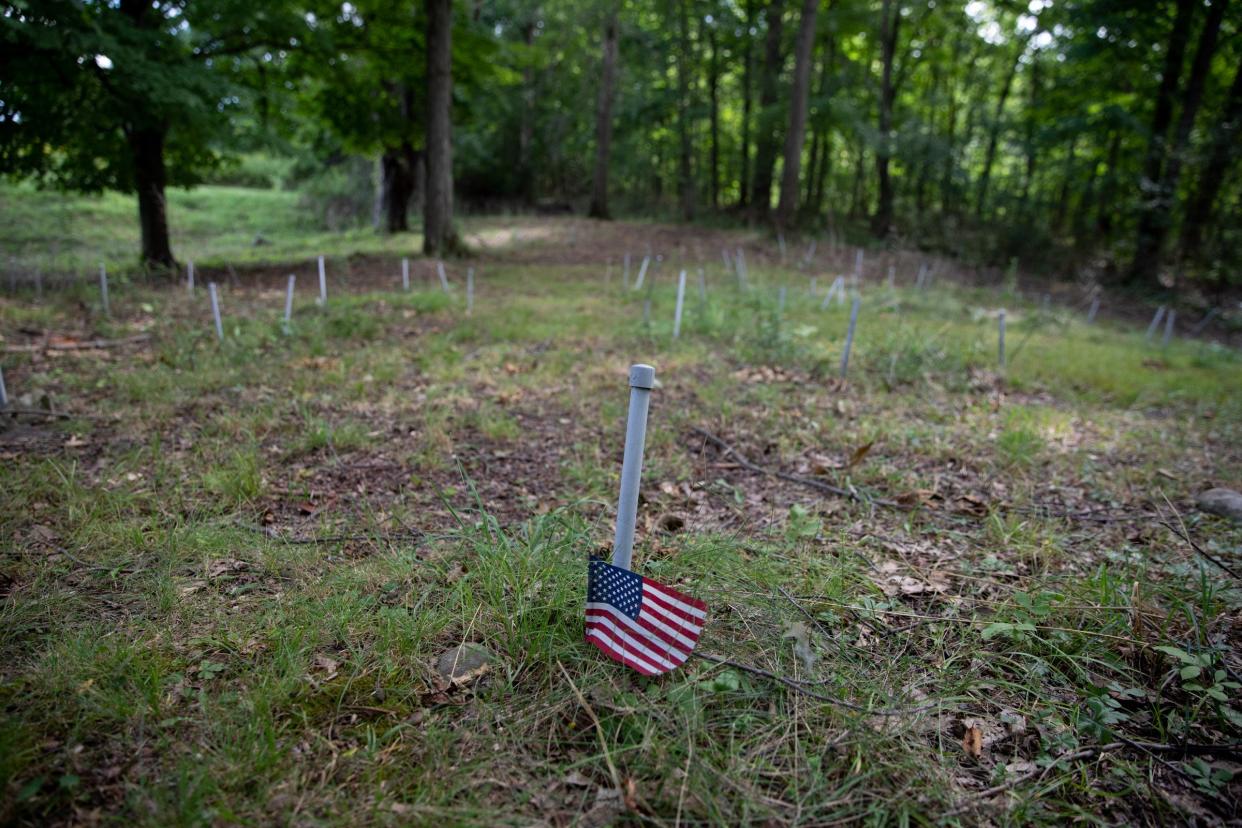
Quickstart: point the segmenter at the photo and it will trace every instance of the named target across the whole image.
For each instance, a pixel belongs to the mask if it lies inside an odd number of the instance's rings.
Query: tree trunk
[[[1199,177],[1198,182],[1188,200],[1179,245],[1180,257],[1191,260],[1197,256],[1203,230],[1210,220],[1215,202],[1235,155],[1236,143],[1242,127],[1242,61],[1237,69],[1212,138],[1211,149]]]
[[[1113,217],[1115,207],[1118,171],[1120,166],[1121,130],[1114,129],[1109,147],[1106,165],[1107,169],[1097,205],[1096,229],[1097,240],[1106,240],[1111,236],[1113,228]]]
[[[531,206],[534,202],[534,183],[535,179],[531,155],[534,133],[534,112],[535,106],[534,73],[528,59],[522,69],[521,105],[518,138],[518,163],[517,172],[518,195],[524,205]],[[523,42],[529,49],[533,46],[536,22],[533,16],[522,25]]]
[[[1020,199],[1021,210],[1025,212],[1032,187],[1038,159],[1038,150],[1036,140],[1037,112],[1040,81],[1040,65],[1037,54],[1030,63],[1030,76],[1028,88],[1029,93],[1024,134],[1025,171]]]
[[[414,190],[415,180],[416,155],[411,145],[406,141],[401,146],[386,149],[381,159],[381,200],[384,218],[384,230],[388,233],[406,232],[410,229],[408,219],[408,207]]]
[[[810,154],[809,154],[805,187],[805,191],[802,197],[804,208],[810,208],[813,202],[815,187],[817,179],[821,146],[821,136],[819,131],[812,129]]]
[[[709,64],[709,76],[708,80],[710,129],[709,189],[711,206],[715,209],[719,206],[719,60],[716,24],[714,19],[709,28],[708,36],[711,53]]]
[[[750,196],[752,214],[765,219],[770,210],[771,189],[777,149],[775,126],[777,114],[775,110],[779,100],[779,77],[783,62],[781,49],[783,30],[782,12],[784,0],[770,0],[765,12],[767,24],[764,61],[760,79],[760,108],[753,184]]]
[[[895,94],[892,75],[894,58],[900,20],[900,9],[893,6],[892,0],[883,0],[880,39],[882,58],[882,74],[879,105],[879,133],[875,159],[879,193],[876,210],[872,217],[871,228],[872,235],[877,238],[886,238],[891,231],[893,220],[893,190],[889,168],[892,151],[892,113]]]
[[[602,53],[601,77],[597,103],[596,138],[596,154],[592,195],[589,211],[591,217],[602,219],[611,219],[608,203],[608,178],[610,163],[610,150],[612,135],[612,113],[618,44],[618,30],[617,17],[615,11],[609,15],[605,25]]]
[[[143,264],[151,270],[172,270],[177,266],[171,250],[165,200],[166,174],[164,155],[165,130],[157,127],[142,127],[128,131],[127,137],[133,159],[134,179],[138,202]]]
[[[1011,90],[1025,45],[1023,41],[1004,80],[989,130],[989,137],[984,164],[979,183],[979,191],[976,206],[976,214],[981,217],[985,210],[990,180],[991,171],[995,158],[1002,120],[1004,107]]]
[[[426,0],[427,26],[426,41],[427,57],[427,167],[426,200],[424,212],[424,253],[430,256],[440,256],[458,251],[460,243],[453,225],[453,185],[451,131],[451,99],[452,95],[451,48],[452,0]]]
[[[794,217],[798,204],[800,167],[806,128],[810,76],[818,0],[803,0],[803,4],[795,48],[795,68],[791,94],[789,127],[785,139],[781,187],[776,217],[778,225],[788,226]]]
[[[694,219],[695,197],[691,166],[691,146],[689,122],[689,73],[688,64],[691,59],[687,0],[678,0],[678,23],[680,42],[676,64],[678,92],[678,121],[679,143],[678,172],[682,217],[686,222]]]
[[[743,109],[741,131],[739,193],[738,207],[744,208],[749,204],[750,171],[750,129],[752,117],[753,77],[753,39],[748,34],[754,23],[754,0],[747,0],[745,5],[747,34],[744,38],[743,57],[744,62],[743,77]]]
[[[855,160],[855,166],[853,174],[851,205],[850,211],[852,216],[857,217],[866,214],[866,195],[864,191],[865,157],[865,147],[860,143],[858,147],[858,154]]]
[[[1209,8],[1208,15],[1201,32],[1186,89],[1181,96],[1182,106],[1171,147],[1167,149],[1167,165],[1161,170],[1149,162],[1148,173],[1155,171],[1157,175],[1149,180],[1154,184],[1150,198],[1144,200],[1139,222],[1134,261],[1129,272],[1130,282],[1151,283],[1158,277],[1165,240],[1171,227],[1174,202],[1176,198],[1184,150],[1189,138],[1204,90],[1224,13],[1228,0],[1216,0]],[[1174,23],[1174,37],[1181,37],[1180,48],[1183,52],[1189,31],[1178,34],[1178,22]],[[1153,122],[1153,128],[1164,127],[1159,133],[1163,153],[1164,130],[1168,125]],[[1172,72],[1173,81],[1171,95],[1177,92],[1177,72]],[[1182,19],[1182,3],[1179,2],[1178,21]],[[1193,15],[1193,4],[1186,15],[1188,19]],[[1161,92],[1166,89],[1162,77]],[[1175,46],[1170,42],[1170,53]]]

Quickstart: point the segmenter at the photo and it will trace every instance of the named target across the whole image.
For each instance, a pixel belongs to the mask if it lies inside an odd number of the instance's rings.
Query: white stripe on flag
[[[701,626],[678,616],[658,604],[654,601],[644,601],[642,611],[647,612],[651,614],[658,613],[666,619],[670,623],[675,625],[690,635],[697,636],[702,630]]]
[[[702,619],[706,619],[706,612],[703,610],[684,602],[654,582],[649,580],[644,580],[644,590],[648,590],[656,592],[662,599],[674,607],[692,615],[697,618]]]
[[[587,620],[600,623],[612,630],[614,636],[628,645],[627,651],[640,653],[648,660],[664,666],[664,669],[673,669],[685,660],[674,662],[647,647],[650,639],[637,640],[619,624],[617,620],[625,622],[632,627],[637,627],[628,617],[622,616],[616,620],[608,614],[594,613],[587,613]],[[644,635],[640,628],[634,630],[639,636]]]
[[[595,639],[609,652],[622,654],[629,659],[640,665],[642,669],[653,674],[658,674],[666,671],[650,664],[645,660],[627,650],[612,640],[605,631],[595,628],[587,629],[586,637]]]
[[[646,621],[683,644],[687,652],[695,647],[695,641],[681,634],[678,628],[671,627],[644,611],[648,608],[644,606],[640,614]],[[611,609],[611,605],[604,603],[587,602],[587,611]],[[636,624],[636,628],[642,630],[643,636],[652,637],[653,633]],[[667,645],[667,641],[662,643]]]

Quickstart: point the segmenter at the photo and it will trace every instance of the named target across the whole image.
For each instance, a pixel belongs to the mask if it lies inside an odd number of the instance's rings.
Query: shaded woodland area
[[[1237,137],[1242,110],[1242,10],[1227,0],[1058,0],[941,2],[882,0],[662,0],[658,2],[274,2],[270,3],[41,0],[5,3],[0,20],[0,172],[86,193],[109,189],[137,193],[145,262],[160,268],[176,263],[163,203],[165,189],[216,181],[308,189],[325,209],[393,234],[424,226],[427,253],[455,252],[454,205],[478,211],[574,208],[600,218],[622,215],[754,223],[789,232],[877,239],[990,264],[1073,272],[1149,289],[1193,284],[1217,292],[1237,283],[1240,196]]]

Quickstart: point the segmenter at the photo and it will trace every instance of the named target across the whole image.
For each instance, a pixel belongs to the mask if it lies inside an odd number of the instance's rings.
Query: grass
[[[289,261],[360,254],[412,255],[422,248],[418,235],[384,236],[365,228],[336,232],[322,230],[312,214],[300,205],[300,196],[296,191],[203,185],[193,190],[170,189],[167,193],[169,226],[174,253],[181,262],[192,261],[198,266],[283,264]],[[40,190],[28,184],[0,185],[0,215],[8,229],[0,249],[8,267],[23,273],[39,270],[46,274],[93,275],[102,261],[113,275],[136,272],[139,247],[136,197],[114,193],[91,196]]]
[[[847,383],[835,378],[849,308],[818,309],[803,275],[746,238],[753,289],[743,293],[711,263],[705,304],[691,290],[680,340],[671,340],[675,258],[653,272],[651,322],[642,322],[642,296],[620,290],[618,230],[575,221],[528,224],[529,240],[480,258],[476,311],[467,318],[460,289],[446,296],[427,271],[410,294],[396,290],[392,258],[358,266],[347,286],[334,279],[326,309],[300,297],[291,327],[282,327],[283,288],[260,272],[221,286],[227,339],[217,344],[201,294],[122,283],[112,294],[113,318],[101,318],[90,287],[0,303],[4,344],[37,342],[29,327],[77,339],[150,333],[150,339],[104,350],[5,353],[10,395],[42,397],[73,420],[19,419],[0,436],[0,823],[53,824],[95,819],[138,824],[605,824],[610,821],[707,824],[1221,822],[1237,818],[1236,754],[1177,752],[1176,745],[1234,745],[1240,740],[1237,583],[1155,520],[1166,519],[1236,571],[1242,530],[1192,509],[1199,487],[1242,484],[1242,364],[1236,353],[1194,340],[1147,347],[1141,331],[1008,299],[1010,360],[1002,379],[995,368],[995,295],[939,282],[932,292],[867,286]],[[626,401],[625,368],[635,360],[657,365],[635,563],[646,575],[706,599],[712,611],[699,651],[804,682],[825,701],[730,664],[700,658],[654,681],[607,661],[581,640],[585,557],[609,545]],[[693,428],[715,432],[753,461],[861,494],[861,502],[747,471],[706,445]],[[452,687],[435,671],[438,655],[464,641],[486,645],[494,659],[482,678]],[[1124,519],[1098,522],[1064,517],[1092,508]],[[507,231],[480,221],[475,233],[506,242]],[[876,710],[927,706],[919,712],[881,717]],[[777,311],[776,285],[788,286],[786,310]]]

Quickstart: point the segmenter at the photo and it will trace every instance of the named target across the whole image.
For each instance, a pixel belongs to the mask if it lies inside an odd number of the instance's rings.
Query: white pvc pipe
[[[7,389],[4,380],[2,365],[0,368],[0,408],[4,408],[8,406]]]
[[[686,279],[686,270],[680,270],[676,299],[673,332],[673,339],[679,338],[684,302]]]
[[[450,289],[444,266],[442,261],[437,261],[437,271],[440,283],[442,288],[445,293],[449,293]]]
[[[100,292],[102,309],[104,316],[110,316],[110,312],[107,273],[105,265],[101,263],[99,279],[100,285]]]
[[[214,282],[209,282],[209,288],[210,300],[215,329],[219,340],[223,341],[224,335],[218,300],[217,287]]]
[[[187,291],[192,293],[195,285],[195,274],[194,263],[190,260],[187,264]]]
[[[318,256],[318,267],[319,289],[320,292],[319,301],[320,306],[325,306],[327,301],[326,278],[325,265],[323,256]]]
[[[639,269],[633,289],[638,290],[642,288],[650,262],[650,256],[644,256]]]
[[[631,569],[632,553],[648,412],[651,389],[654,385],[654,367],[644,364],[631,365],[629,376],[630,393],[617,519],[612,565],[627,570]]]
[[[296,277],[293,273],[288,276],[287,290],[284,313],[284,321],[286,325],[290,323],[293,305]]]
[[[847,373],[852,344],[855,332],[858,315],[860,308],[860,299],[856,296],[853,300],[845,344],[840,365],[840,374],[841,378],[845,378]]]
[[[1166,310],[1165,306],[1161,304],[1156,311],[1150,324],[1145,336],[1146,341],[1150,343],[1155,331],[1159,325],[1165,314]]]
[[[403,257],[402,262],[402,286],[404,291],[409,291],[409,259]]]
[[[998,362],[999,368],[1003,371],[1006,367],[1005,341],[1006,323],[1006,314],[1004,309],[1000,309],[998,316]]]
[[[474,300],[474,268],[470,267],[467,271],[466,300],[466,312],[468,316],[472,315]]]

